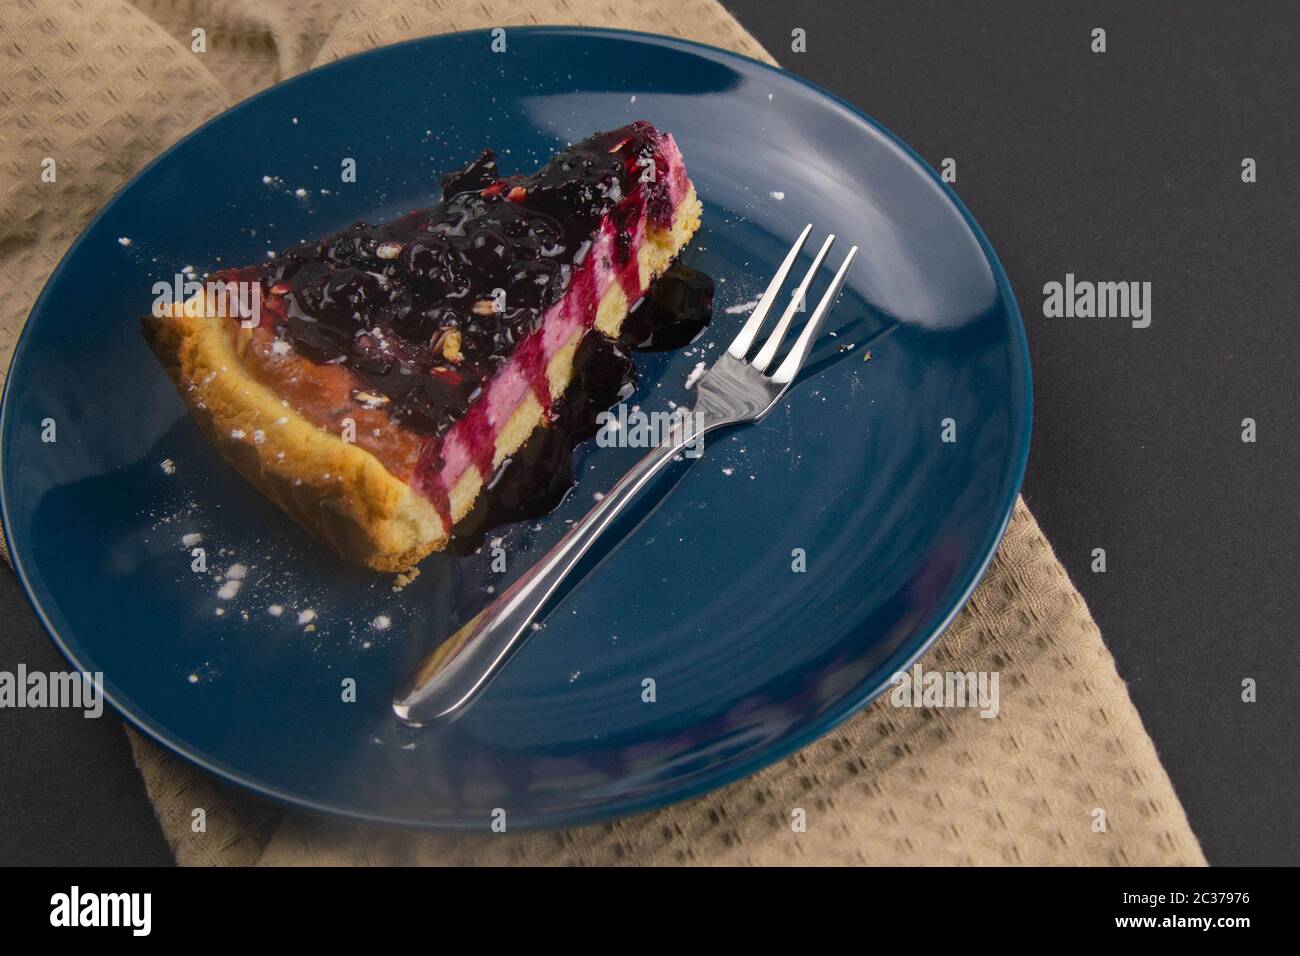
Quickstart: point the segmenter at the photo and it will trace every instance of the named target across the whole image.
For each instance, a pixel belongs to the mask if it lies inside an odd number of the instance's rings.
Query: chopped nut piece
[[[355,399],[364,405],[369,408],[377,408],[390,403],[390,398],[385,395],[358,390],[354,394]]]
[[[519,186],[515,186],[507,194],[506,198],[510,201],[518,203],[523,201],[526,197],[527,193],[525,187]]]
[[[396,259],[400,255],[402,248],[401,243],[395,242],[384,242],[379,245],[376,250],[376,255],[379,259],[386,260]]]
[[[454,364],[459,364],[464,357],[460,349],[462,338],[459,329],[449,327],[440,331],[440,345],[442,354],[446,359]]]

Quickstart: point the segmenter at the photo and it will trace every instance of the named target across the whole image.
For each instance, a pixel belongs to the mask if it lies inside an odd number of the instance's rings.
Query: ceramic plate
[[[76,668],[103,672],[110,702],[133,724],[179,754],[229,780],[300,808],[427,828],[485,828],[498,807],[512,827],[572,824],[660,806],[746,775],[819,736],[866,704],[931,643],[960,607],[986,567],[1015,504],[1030,434],[1030,376],[1024,333],[1008,282],[987,240],[953,194],[913,152],[857,109],[795,76],[720,50],[655,36],[583,29],[510,29],[501,54],[485,32],[434,37],[359,55],[283,83],[216,118],[164,154],[116,196],[73,246],[39,298],[17,348],[3,403],[3,519],[15,565],[43,623]],[[183,269],[242,264],[362,219],[376,222],[437,199],[439,175],[493,146],[505,173],[532,171],[564,144],[641,117],[675,134],[704,205],[704,224],[683,259],[718,283],[714,324],[689,350],[638,357],[642,380],[631,402],[650,412],[689,401],[688,373],[723,350],[804,223],[832,232],[862,248],[829,328],[794,390],[764,422],[715,437],[698,463],[679,466],[483,697],[459,721],[418,730],[398,725],[389,709],[393,689],[421,657],[548,548],[640,454],[636,449],[580,448],[577,487],[552,515],[500,531],[508,570],[495,573],[491,554],[430,557],[412,585],[340,564],[240,481],[203,439],[137,331],[155,285]],[[236,563],[248,569],[238,594],[223,600],[217,576]],[[201,535],[208,571],[193,572],[188,535]],[[356,160],[356,183],[341,182],[343,159]]]

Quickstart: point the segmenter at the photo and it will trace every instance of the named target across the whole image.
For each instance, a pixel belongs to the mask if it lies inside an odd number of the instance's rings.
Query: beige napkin
[[[449,836],[363,828],[288,812],[234,791],[127,730],[161,824],[181,864],[506,864],[1204,864],[1200,848],[1089,612],[1022,501],[994,562],[974,596],[925,660],[930,669],[1001,672],[1001,715],[983,720],[972,710],[900,709],[882,699],[823,739],[751,778],[674,807],[618,822],[547,833]],[[73,238],[126,178],[181,135],[240,99],[296,72],[372,47],[426,34],[529,23],[617,26],[680,36],[771,59],[715,0],[676,0],[671,4],[573,0],[291,0],[275,5],[261,0],[9,0],[0,30],[0,349],[4,366],[34,298]],[[41,182],[42,160],[57,159],[57,182]],[[206,809],[207,832],[191,832],[192,809]],[[196,29],[205,30],[206,52],[191,52]],[[803,833],[790,825],[800,808],[807,819]]]

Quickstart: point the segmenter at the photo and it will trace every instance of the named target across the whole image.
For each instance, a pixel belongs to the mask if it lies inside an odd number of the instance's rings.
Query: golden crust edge
[[[178,389],[191,414],[220,454],[247,480],[308,531],[350,559],[380,571],[403,571],[446,542],[448,532],[430,501],[393,475],[371,453],[311,423],[250,374],[238,357],[224,324],[232,320],[210,316],[186,316],[179,305],[165,318],[146,317],[142,322],[145,337]]]

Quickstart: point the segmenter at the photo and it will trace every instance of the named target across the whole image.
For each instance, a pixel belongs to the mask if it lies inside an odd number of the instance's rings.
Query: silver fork
[[[457,714],[478,696],[532,631],[533,622],[555,591],[612,522],[667,463],[709,431],[762,419],[786,393],[803,365],[837,297],[858,247],[850,250],[789,353],[772,374],[766,373],[835,238],[828,235],[765,344],[750,362],[745,359],[811,231],[811,223],[801,233],[735,340],[698,382],[694,412],[679,421],[664,442],[650,451],[536,564],[438,648],[428,658],[395,697],[392,708],[400,719],[413,725]]]

